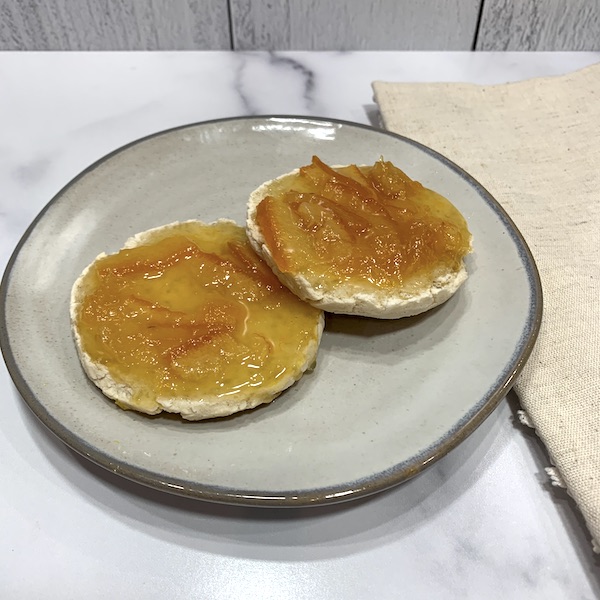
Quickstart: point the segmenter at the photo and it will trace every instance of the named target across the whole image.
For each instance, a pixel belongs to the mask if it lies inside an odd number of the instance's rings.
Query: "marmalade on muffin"
[[[156,232],[149,243],[97,259],[84,276],[84,297],[77,312],[75,325],[80,336],[82,349],[93,361],[106,367],[117,383],[129,385],[136,390],[134,400],[141,410],[152,405],[157,397],[228,397],[269,386],[298,371],[307,346],[315,342],[321,312],[300,300],[285,288],[250,247],[243,229],[230,222],[221,221],[214,224],[180,223],[176,228]]]
[[[391,162],[379,160],[372,166],[348,166],[331,168],[315,156],[312,163],[269,184],[268,194],[256,207],[256,221],[277,268],[283,273],[300,274],[312,282],[325,280],[332,285],[356,284],[377,290],[401,287],[408,292],[428,285],[439,276],[460,270],[464,256],[471,250],[471,236],[464,218],[449,200],[413,180]]]

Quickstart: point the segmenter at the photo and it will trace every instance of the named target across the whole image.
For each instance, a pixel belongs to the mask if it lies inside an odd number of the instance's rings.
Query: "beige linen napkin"
[[[600,63],[569,75],[493,86],[465,84],[414,84],[375,82],[373,86],[385,128],[431,146],[469,172],[503,205],[527,240],[540,271],[544,295],[544,314],[538,342],[514,387],[530,420],[548,450],[554,468],[548,469],[554,484],[564,485],[577,503],[595,540],[595,551],[600,551],[600,142]],[[474,240],[475,248],[485,240]]]

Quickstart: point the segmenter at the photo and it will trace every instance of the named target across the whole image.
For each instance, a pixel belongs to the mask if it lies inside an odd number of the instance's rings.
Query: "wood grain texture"
[[[17,0],[0,0],[0,50],[177,50],[200,49],[231,49],[227,0]]]
[[[231,0],[231,12],[234,49],[243,50],[443,50],[470,50],[474,41],[481,0],[346,0],[342,3],[338,0]]]
[[[600,0],[594,0],[499,0],[484,0],[482,15],[476,49],[490,51],[555,51],[566,50],[571,51],[600,50]]]

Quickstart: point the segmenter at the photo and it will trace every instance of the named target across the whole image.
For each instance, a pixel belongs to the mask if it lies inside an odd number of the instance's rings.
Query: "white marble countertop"
[[[517,424],[515,399],[506,400],[469,439],[423,474],[391,491],[355,503],[311,509],[270,510],[213,505],[159,493],[122,479],[80,458],[41,426],[18,395],[3,364],[0,368],[2,415],[0,422],[0,597],[5,598],[153,598],[260,599],[465,598],[591,599],[600,596],[600,557],[592,553],[589,536],[574,505],[563,491],[552,488],[545,474],[546,456],[535,435]],[[600,53],[540,54],[398,53],[206,53],[0,53],[0,266],[2,271],[25,228],[50,198],[77,173],[109,151],[135,139],[166,128],[207,119],[253,114],[300,114],[378,123],[370,85],[371,80],[501,82],[566,72],[600,61]]]

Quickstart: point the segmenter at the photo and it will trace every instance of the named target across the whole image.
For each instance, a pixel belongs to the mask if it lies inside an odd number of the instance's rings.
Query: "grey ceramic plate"
[[[4,317],[0,339],[7,366],[22,397],[42,422],[70,447],[113,472],[158,489],[213,501],[255,505],[305,505],[347,500],[383,490],[413,476],[461,442],[497,405],[524,364],[535,340],[541,317],[541,290],[536,268],[522,236],[492,197],[466,173],[439,154],[405,138],[352,123],[297,117],[256,117],[200,123],[152,135],[105,156],[66,186],[42,211],[21,240],[7,268],[0,291]],[[474,237],[475,252],[468,260],[469,280],[449,302],[423,316],[392,322],[337,316],[328,319],[316,369],[270,405],[226,419],[191,424],[172,417],[148,417],[120,410],[89,382],[81,369],[71,337],[68,308],[70,287],[84,267],[101,251],[114,252],[133,233],[173,221],[197,218],[208,221],[227,216],[243,224],[247,194],[261,183],[309,161],[313,153],[332,164],[373,163],[382,154],[420,181],[450,198],[466,217]]]

